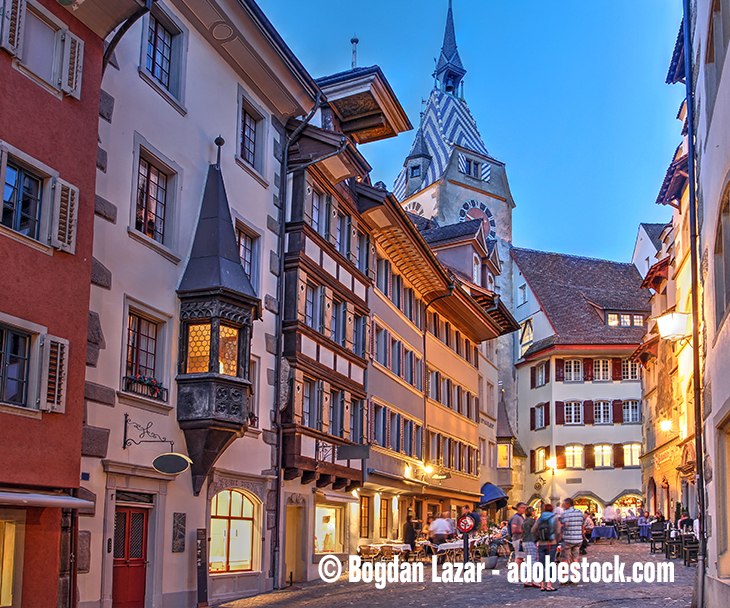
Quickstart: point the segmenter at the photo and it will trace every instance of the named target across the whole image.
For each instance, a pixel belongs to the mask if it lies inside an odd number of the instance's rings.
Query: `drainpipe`
[[[423,382],[424,402],[423,424],[424,434],[428,433],[426,421],[427,414],[429,393],[428,388],[428,370],[426,352],[427,345],[428,323],[427,311],[430,306],[439,300],[453,295],[455,284],[451,283],[448,287],[448,293],[438,296],[430,301],[425,305],[423,314],[424,316],[423,320],[424,325],[423,338]],[[429,459],[432,457],[429,453]]]
[[[698,247],[696,196],[695,155],[694,88],[692,62],[690,0],[683,0],[684,26],[684,50],[686,97],[688,132],[688,168],[689,216],[691,259],[691,295],[692,317],[694,416],[695,434],[696,473],[699,515],[699,536],[697,594],[699,608],[704,608],[706,545],[706,517],[704,465],[703,421],[699,343],[699,304]]]
[[[272,567],[274,582],[274,589],[280,589],[280,562],[281,537],[282,483],[283,433],[281,419],[281,373],[283,353],[282,342],[284,306],[284,275],[285,233],[288,175],[289,149],[313,117],[320,105],[321,93],[318,90],[312,110],[290,136],[285,138],[283,150],[280,196],[278,252],[279,260],[279,274],[277,288],[277,298],[279,308],[276,329],[275,390],[274,409],[277,438],[276,491],[275,516],[272,555]]]

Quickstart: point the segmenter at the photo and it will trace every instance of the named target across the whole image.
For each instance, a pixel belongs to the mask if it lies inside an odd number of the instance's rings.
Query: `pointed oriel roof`
[[[201,211],[190,257],[178,290],[179,294],[195,292],[225,292],[258,303],[258,298],[241,264],[231,215],[220,168],[216,165],[210,165],[202,203]]]

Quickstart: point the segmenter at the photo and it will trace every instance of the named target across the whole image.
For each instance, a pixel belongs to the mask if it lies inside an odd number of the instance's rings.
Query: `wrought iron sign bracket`
[[[123,449],[126,449],[132,445],[139,445],[143,443],[170,443],[170,452],[174,452],[174,441],[169,440],[150,430],[154,422],[149,422],[143,426],[131,420],[125,412],[124,436]],[[128,432],[130,425],[136,431],[140,431],[137,439],[128,436]]]
[[[315,457],[316,463],[315,468],[319,468],[319,465],[324,463],[331,462],[334,451],[334,445],[316,440],[315,445]]]

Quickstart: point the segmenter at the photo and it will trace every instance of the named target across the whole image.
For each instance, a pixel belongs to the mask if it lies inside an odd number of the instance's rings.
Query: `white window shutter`
[[[63,58],[61,76],[61,89],[68,95],[80,99],[83,63],[83,57],[84,41],[66,30],[63,35]]]
[[[0,6],[2,9],[2,19],[0,25],[0,46],[14,56],[20,53],[22,45],[26,8],[26,0],[0,0]]]
[[[77,231],[77,224],[79,201],[79,189],[60,179],[56,179],[54,194],[53,219],[51,240],[52,246],[60,250],[71,254],[75,254],[75,247]]]
[[[69,341],[49,334],[43,336],[42,353],[41,385],[39,399],[40,410],[61,413],[65,412],[67,384],[67,376],[69,356]]]

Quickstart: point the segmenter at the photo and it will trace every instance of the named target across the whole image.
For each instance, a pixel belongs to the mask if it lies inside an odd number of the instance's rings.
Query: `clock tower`
[[[428,97],[412,147],[394,184],[393,192],[406,210],[427,219],[434,219],[442,226],[479,218],[484,222],[484,235],[495,242],[502,267],[502,273],[497,279],[495,290],[508,308],[513,311],[513,273],[510,252],[512,241],[512,211],[515,206],[509,187],[504,163],[489,153],[464,97],[464,78],[466,71],[460,58],[456,42],[452,7],[449,1],[442,49],[433,74],[435,84]],[[513,335],[498,338],[498,363],[503,397],[512,421],[516,402],[513,377]]]

